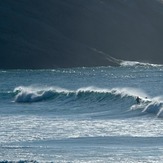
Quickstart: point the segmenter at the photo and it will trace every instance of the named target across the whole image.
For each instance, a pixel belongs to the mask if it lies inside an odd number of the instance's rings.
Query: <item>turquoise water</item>
[[[0,161],[12,162],[91,162],[93,163],[106,162],[163,162],[163,119],[162,105],[163,101],[162,91],[163,85],[162,81],[163,77],[163,66],[159,65],[146,64],[135,62],[127,62],[119,67],[76,68],[68,69],[40,70],[0,70]],[[137,95],[141,99],[140,104],[135,103]]]

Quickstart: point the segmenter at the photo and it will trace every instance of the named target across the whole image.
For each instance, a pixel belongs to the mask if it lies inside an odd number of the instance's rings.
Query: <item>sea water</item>
[[[119,67],[74,68],[64,69],[36,70],[0,70],[0,162],[59,162],[86,163],[100,163],[109,162],[122,163],[131,162],[135,163],[140,162],[163,162],[163,81],[163,66],[136,62],[125,62]],[[140,99],[140,104],[135,101],[138,95]]]

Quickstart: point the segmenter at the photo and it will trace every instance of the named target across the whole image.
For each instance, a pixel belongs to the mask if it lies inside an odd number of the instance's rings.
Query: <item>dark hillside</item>
[[[110,56],[124,60],[131,60],[144,61],[154,63],[159,63],[163,64],[163,4],[158,0],[88,0],[90,1],[82,0],[0,0],[0,68],[45,68],[68,67],[93,66],[118,65]]]

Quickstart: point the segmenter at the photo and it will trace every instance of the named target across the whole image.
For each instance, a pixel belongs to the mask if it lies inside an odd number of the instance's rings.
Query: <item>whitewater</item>
[[[107,162],[123,163],[130,162],[134,163],[141,162],[149,162],[154,163],[163,161],[163,93],[162,91],[163,85],[162,81],[163,77],[163,65],[135,62],[123,61],[119,67],[94,67],[88,68],[86,67],[76,68],[36,70],[0,70],[0,162],[52,162],[63,163],[67,162],[78,163],[102,163]],[[135,102],[138,96],[140,99],[140,103]]]

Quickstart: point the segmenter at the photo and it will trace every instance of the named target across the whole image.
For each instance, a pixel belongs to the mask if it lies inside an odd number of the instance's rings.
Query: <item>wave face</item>
[[[47,87],[43,88],[28,86],[30,87],[19,86],[21,87],[16,87],[12,93],[15,95],[14,100],[15,103],[26,103],[47,102],[49,103],[51,101],[53,105],[58,105],[65,107],[65,105],[70,106],[67,111],[72,113],[70,114],[87,113],[92,113],[96,116],[121,116],[121,114],[127,117],[127,115],[132,116],[138,116],[142,115],[146,113],[153,113],[159,117],[163,116],[163,106],[162,108],[163,101],[163,97],[151,98],[145,93],[141,90],[134,88],[116,88],[108,89],[104,88],[90,87],[80,88],[76,90],[70,90],[62,88],[56,87]],[[140,104],[137,104],[136,99],[138,96],[140,99]],[[135,115],[134,111],[136,110],[139,112]],[[95,109],[94,111],[91,109]],[[59,111],[62,112],[62,110]]]
[[[33,2],[26,0],[18,1],[20,0],[6,0],[4,1],[0,1],[0,15],[2,15],[0,27],[0,47],[1,53],[0,68],[18,68],[46,68],[96,66],[106,66],[111,65],[115,66],[120,65],[112,57],[124,60],[131,60],[148,62],[153,63],[163,64],[163,48],[162,44],[163,40],[163,5],[162,1],[156,0],[116,0],[112,1],[104,0],[92,0],[88,1],[78,0],[47,0],[36,0]],[[98,51],[104,52],[100,54]]]

